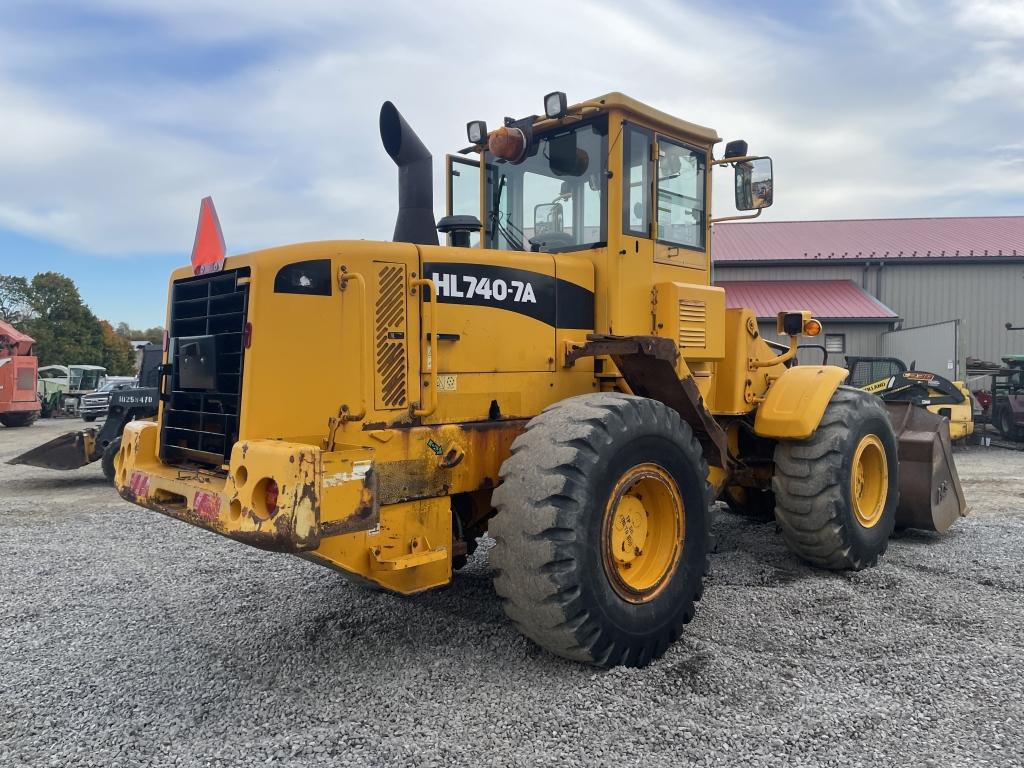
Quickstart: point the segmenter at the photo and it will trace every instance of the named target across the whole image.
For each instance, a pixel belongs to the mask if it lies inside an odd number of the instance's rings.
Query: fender
[[[757,409],[755,420],[755,433],[760,436],[780,439],[801,440],[809,438],[817,428],[831,397],[849,374],[847,369],[836,366],[820,366],[798,365],[787,369],[771,386],[764,400]]]

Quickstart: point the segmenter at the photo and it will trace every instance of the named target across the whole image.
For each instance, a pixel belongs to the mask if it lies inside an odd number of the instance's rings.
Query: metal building
[[[730,283],[756,284],[742,288],[748,301],[760,292],[768,296],[779,296],[779,284],[793,285],[814,281],[848,281],[892,313],[890,326],[860,318],[823,318],[827,334],[845,334],[846,354],[900,352],[897,356],[949,362],[946,373],[963,376],[967,356],[994,361],[1007,354],[1024,354],[1024,331],[1006,331],[1005,323],[1024,324],[1024,216],[855,220],[718,224],[713,231],[715,282],[729,288]],[[804,284],[804,290],[813,296],[815,288]],[[902,334],[902,330],[919,328],[917,332]]]
[[[829,362],[842,365],[844,355],[882,355],[881,339],[886,332],[893,330],[899,320],[896,313],[876,300],[851,280],[801,280],[725,281],[719,280],[718,285],[726,289],[727,307],[749,307],[755,312],[762,336],[784,344],[789,340],[776,334],[777,313],[797,308],[809,310],[822,321],[825,331],[821,338],[804,340],[806,344],[820,344],[825,350],[800,352],[800,362],[821,364],[824,358],[822,352],[827,350]]]

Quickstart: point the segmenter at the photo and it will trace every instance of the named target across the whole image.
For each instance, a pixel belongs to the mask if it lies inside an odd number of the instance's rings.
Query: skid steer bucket
[[[7,464],[21,464],[51,469],[63,470],[76,469],[100,458],[96,452],[96,429],[87,429],[82,431],[65,433],[8,461]]]
[[[967,508],[963,492],[953,460],[948,419],[908,403],[890,402],[886,404],[898,440],[899,484],[900,499],[896,515],[896,526],[945,532],[959,517],[966,516]]]

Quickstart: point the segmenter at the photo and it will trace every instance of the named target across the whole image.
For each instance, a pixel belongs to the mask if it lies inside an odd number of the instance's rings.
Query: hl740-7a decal
[[[530,281],[511,280],[507,282],[501,278],[476,277],[470,274],[455,274],[434,272],[431,276],[439,296],[471,299],[478,295],[486,301],[494,300],[500,302],[510,299],[516,302],[524,302],[537,303],[536,294]],[[460,278],[463,284],[459,286]]]
[[[469,305],[502,309],[530,317],[553,326],[570,329],[594,329],[594,292],[572,282],[542,273],[493,265],[449,262],[445,263],[424,263],[423,275],[433,281],[437,299],[440,304]]]

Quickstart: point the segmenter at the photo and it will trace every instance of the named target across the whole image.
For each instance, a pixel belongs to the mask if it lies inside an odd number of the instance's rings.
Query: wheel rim
[[[604,513],[603,534],[603,562],[610,582],[618,595],[629,602],[641,603],[653,600],[669,581],[679,565],[685,536],[685,508],[676,482],[664,467],[651,463],[645,463],[636,466],[624,473],[612,490]]]
[[[851,482],[851,498],[854,514],[859,524],[866,528],[873,528],[882,517],[888,494],[888,471],[885,449],[878,435],[871,434],[863,436],[854,455]]]

